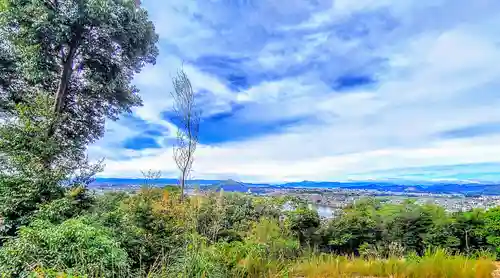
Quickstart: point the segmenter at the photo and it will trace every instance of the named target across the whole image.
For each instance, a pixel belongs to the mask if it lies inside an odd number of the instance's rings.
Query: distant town
[[[248,184],[230,180],[224,181],[207,181],[190,185],[187,194],[202,194],[213,191],[238,192],[261,195],[278,196],[286,195],[295,197],[307,203],[318,211],[321,216],[327,218],[333,217],[343,208],[360,200],[368,197],[375,198],[385,203],[401,203],[407,199],[411,199],[420,204],[435,204],[443,207],[450,212],[470,210],[474,208],[486,209],[500,205],[500,194],[494,194],[499,186],[495,184],[482,185],[474,184],[470,185],[464,184],[442,184],[421,186],[417,185],[406,186],[398,185],[360,183],[331,183],[332,187],[325,187],[329,184],[306,182],[280,185],[258,184]],[[171,180],[149,181],[119,181],[107,180],[94,182],[91,187],[98,193],[109,191],[127,191],[132,193],[146,184],[153,186],[162,186],[175,183]],[[342,188],[333,186],[344,186]]]
[[[440,206],[451,212],[460,211],[467,211],[476,208],[488,209],[500,205],[500,195],[468,196],[461,194],[445,194],[423,193],[394,192],[364,189],[338,189],[334,188],[330,189],[299,189],[295,188],[293,189],[275,191],[269,194],[278,196],[284,194],[297,197],[308,202],[311,206],[316,208],[321,216],[328,217],[332,216],[346,206],[364,198],[371,197],[378,199],[385,203],[399,204],[408,199],[412,199],[419,204],[435,204]]]

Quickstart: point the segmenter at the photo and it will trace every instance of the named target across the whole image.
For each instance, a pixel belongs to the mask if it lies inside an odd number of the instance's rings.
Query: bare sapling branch
[[[178,127],[177,134],[177,139],[173,148],[173,158],[180,172],[179,182],[181,189],[181,202],[183,201],[186,182],[191,172],[194,159],[194,155],[198,142],[199,127],[201,110],[197,106],[194,92],[190,81],[185,72],[181,68],[172,80],[173,84],[174,90],[171,94],[173,99],[173,110],[177,118],[177,123]]]

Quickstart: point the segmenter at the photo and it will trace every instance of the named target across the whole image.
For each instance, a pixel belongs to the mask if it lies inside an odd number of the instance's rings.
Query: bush
[[[93,196],[91,196],[86,188],[87,187],[79,186],[70,189],[66,192],[66,196],[64,198],[58,199],[46,204],[42,205],[40,209],[34,216],[37,219],[45,220],[49,221],[53,223],[60,223],[70,218],[78,216],[82,214],[92,207],[94,200]]]
[[[26,275],[37,267],[48,268],[58,271],[70,272],[75,274],[108,277],[120,275],[129,271],[129,267],[127,254],[112,237],[109,230],[91,222],[86,218],[74,218],[58,224],[53,224],[47,221],[39,220],[35,221],[28,227],[21,228],[18,237],[7,242],[0,250],[0,272],[13,277]]]
[[[19,227],[29,224],[30,220],[43,203],[45,204],[55,199],[63,197],[64,189],[48,179],[43,178],[33,179],[24,178],[16,176],[3,176],[0,172],[0,215],[3,219],[3,223],[0,227],[0,238],[2,235],[11,236],[15,236]]]

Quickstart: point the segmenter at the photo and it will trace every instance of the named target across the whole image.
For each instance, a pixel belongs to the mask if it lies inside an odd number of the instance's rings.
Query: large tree
[[[55,121],[48,131],[49,136],[57,132],[89,144],[102,135],[105,116],[114,119],[120,112],[128,111],[133,106],[141,104],[137,88],[130,83],[134,73],[138,72],[147,63],[154,63],[158,51],[155,44],[157,40],[153,25],[148,19],[145,9],[138,9],[134,0],[4,0],[7,6],[2,15],[2,26],[7,44],[13,53],[17,77],[28,85],[21,88],[9,87],[2,93],[10,96],[9,101],[18,102],[31,98],[34,92],[33,88],[38,88],[49,94]]]
[[[0,215],[5,219],[5,209],[11,211],[16,208],[2,208],[3,202],[20,196],[36,203],[28,209],[34,210],[38,205],[60,195],[47,190],[77,175],[92,173],[94,169],[88,165],[85,154],[87,144],[95,141],[103,135],[105,118],[116,119],[121,112],[129,112],[132,107],[141,104],[137,88],[130,83],[134,75],[139,72],[145,64],[154,63],[158,52],[156,45],[158,38],[145,10],[140,8],[134,0],[1,0],[0,5],[0,102],[0,158],[3,168],[0,168],[0,176],[8,186],[3,186],[0,195]],[[26,203],[21,199],[10,204]],[[47,179],[53,186],[47,186]]]

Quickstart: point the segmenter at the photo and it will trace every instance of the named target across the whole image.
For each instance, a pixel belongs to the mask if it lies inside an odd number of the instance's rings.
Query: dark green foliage
[[[382,231],[380,228],[381,222],[376,212],[379,207],[379,203],[372,203],[371,200],[346,209],[340,217],[329,222],[321,231],[323,239],[321,243],[329,248],[330,250],[341,253],[357,253],[360,246],[364,243],[373,244],[378,240],[380,240]]]
[[[424,239],[432,223],[431,217],[426,212],[419,208],[410,208],[404,210],[400,215],[396,216],[393,220],[388,223],[386,231],[387,232],[386,237],[391,241],[400,241],[405,249],[409,251],[415,251],[420,255],[424,254],[425,248]]]
[[[448,215],[442,207],[431,205],[427,205],[422,208],[427,212],[422,214],[425,215],[430,216],[432,223],[429,228],[426,228],[425,233],[424,243],[426,248],[439,248],[454,252],[459,252],[464,250],[461,247],[461,242],[456,230],[457,226],[457,220],[450,215]]]
[[[315,236],[318,228],[320,224],[320,219],[317,211],[312,210],[305,207],[300,207],[296,209],[287,213],[287,219],[286,221],[288,228],[299,240],[302,244],[313,244],[317,240]]]
[[[414,252],[421,255],[428,249],[443,248],[451,252],[458,252],[471,255],[475,252],[497,246],[491,236],[495,232],[485,230],[485,222],[483,212],[479,210],[452,214],[445,212],[443,208],[432,205],[418,205],[411,201],[407,201],[400,205],[383,204],[368,200],[345,209],[339,217],[331,221],[320,229],[321,239],[319,245],[321,249],[343,254],[362,254],[370,256],[386,257],[392,254],[410,254]],[[486,243],[486,235],[491,239]],[[491,224],[493,231],[496,224]]]
[[[480,209],[476,209],[467,212],[459,213],[455,213],[452,218],[456,220],[453,224],[454,232],[455,236],[460,239],[460,250],[465,252],[467,254],[471,254],[476,250],[480,250],[487,246],[487,240],[486,238],[487,234],[484,228],[485,222],[484,215],[485,217],[485,212]]]
[[[486,212],[484,216],[484,231],[487,239],[487,243],[493,246],[497,254],[498,259],[500,256],[500,208],[497,207]]]
[[[0,214],[3,223],[0,226],[0,235],[9,236],[14,236],[21,225],[27,225],[35,213],[43,204],[55,199],[60,198],[64,195],[62,188],[53,183],[48,179],[28,179],[17,176],[0,176]]]
[[[25,79],[30,86],[40,86],[45,92],[51,92],[56,102],[61,83],[65,85],[66,90],[59,96],[63,98],[57,111],[67,113],[68,125],[59,127],[69,133],[69,128],[88,126],[87,120],[96,120],[95,127],[86,131],[90,134],[99,135],[102,123],[99,119],[103,116],[113,117],[139,102],[136,88],[130,85],[131,76],[140,70],[146,63],[154,63],[157,51],[155,44],[157,37],[144,9],[137,9],[132,1],[101,0],[97,1],[80,0],[48,1],[6,0],[7,9],[2,13],[3,33],[14,55],[19,76]],[[29,98],[34,92],[22,92],[21,99]],[[86,107],[92,104],[96,106]]]

